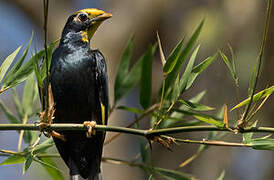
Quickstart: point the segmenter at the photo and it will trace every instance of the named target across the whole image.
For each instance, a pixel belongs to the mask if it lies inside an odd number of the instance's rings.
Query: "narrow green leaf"
[[[18,120],[15,116],[8,108],[8,106],[7,108],[1,100],[0,101],[0,107],[4,113],[5,115],[12,124],[18,124],[22,122]]]
[[[197,111],[210,111],[216,109],[202,104],[197,103],[193,103],[189,101],[185,100],[177,100],[181,103],[184,104],[190,108],[191,109]]]
[[[192,116],[199,120],[200,120],[209,124],[215,125],[215,126],[223,128],[224,127],[224,123],[223,123],[216,118],[212,116],[204,114],[188,111],[184,110],[176,109],[174,110],[180,113],[182,113],[186,115]]]
[[[165,74],[166,74],[170,73],[173,69],[178,60],[180,51],[182,47],[184,39],[183,37],[178,43],[174,49],[173,49],[166,62],[163,69],[164,73]]]
[[[46,140],[40,144],[36,146],[35,147],[33,151],[34,155],[35,154],[42,152],[43,152],[49,148],[53,146],[54,146],[54,142],[52,138],[50,138]]]
[[[21,48],[21,46],[19,47],[11,54],[5,59],[0,67],[0,82],[1,82],[5,75],[8,69],[12,63],[18,53]]]
[[[195,61],[196,56],[198,52],[200,46],[199,44],[192,54],[185,70],[184,75],[183,73],[182,77],[178,83],[178,75],[175,81],[172,93],[172,100],[173,104],[177,100],[181,93],[183,93],[185,89],[189,78],[191,74],[192,69]]]
[[[236,68],[235,59],[235,55],[233,50],[230,44],[228,44],[229,49],[230,51],[232,62],[232,68],[234,73],[236,74]]]
[[[13,87],[27,79],[29,75],[33,72],[33,59],[37,57],[36,56],[42,57],[44,55],[45,51],[43,50],[36,54],[29,60],[20,68],[19,68],[17,72],[11,75],[10,78],[6,79],[5,80],[3,83],[3,88],[9,88]]]
[[[12,87],[13,100],[17,113],[20,119],[23,119],[24,115],[23,110],[23,108],[20,101],[17,93],[15,89],[13,88]]]
[[[147,164],[148,162],[149,156],[148,158],[149,154],[148,156],[148,151],[146,149],[146,143],[144,143],[143,139],[141,139],[140,144],[140,152],[142,160],[142,163]]]
[[[216,116],[217,119],[223,119],[224,115],[225,105],[225,103],[217,113]]]
[[[253,102],[257,101],[264,98],[265,97],[272,94],[274,91],[274,86],[272,86],[268,88],[261,91],[257,93],[253,96]],[[232,108],[231,111],[238,108],[243,106],[249,103],[251,98],[249,97]]]
[[[142,67],[143,60],[144,56],[141,56],[135,64],[131,69],[127,76],[123,77],[119,83],[117,82],[119,85],[116,86],[115,91],[115,102],[116,102],[129,92],[139,81],[141,77]]]
[[[212,117],[205,115],[198,114],[193,116],[195,117],[195,118],[200,120],[209,124],[215,125],[215,126],[223,128],[224,127],[224,123],[223,123],[219,121],[218,121]]]
[[[214,55],[207,58],[202,62],[193,68],[193,69],[189,78],[186,86],[186,90],[189,89],[197,77],[199,75],[216,59],[217,55],[217,54]]]
[[[23,109],[25,114],[28,115],[32,114],[33,110],[33,104],[35,91],[34,93],[35,89],[36,91],[35,87],[36,87],[35,83],[34,74],[32,73],[28,79],[26,81],[23,95],[22,99],[22,103]]]
[[[248,144],[252,141],[252,137],[254,133],[252,132],[250,133],[243,133],[243,142],[244,144]],[[252,126],[252,127],[256,127],[258,121],[256,121]]]
[[[2,162],[1,161],[0,165],[6,165],[17,164],[22,163],[24,162],[26,158],[24,156],[16,155],[12,155],[10,156]]]
[[[173,118],[171,119],[165,119],[160,125],[161,128],[174,127],[178,122],[182,122],[182,120],[184,116],[184,114],[182,113],[176,112],[176,111],[171,113],[170,118]],[[202,99],[206,92],[207,91],[202,91],[202,92],[198,94],[194,97],[189,100],[189,101],[193,103],[197,103]],[[183,104],[184,105],[179,106],[179,108],[177,109],[184,110],[189,110],[190,108]]]
[[[200,24],[193,34],[183,50],[182,50],[174,67],[170,73],[167,76],[165,84],[165,91],[169,91],[168,90],[174,82],[174,81],[179,73],[184,61],[191,50],[195,44],[196,41],[200,33],[204,23],[204,20],[202,20]]]
[[[57,40],[53,42],[48,46],[47,50],[48,56],[48,68],[50,68],[50,65],[51,63],[53,50],[56,45],[59,41],[60,40]],[[40,74],[42,81],[45,79],[47,74],[46,73],[46,62],[44,59],[42,66],[40,73]]]
[[[151,174],[148,179],[149,180],[154,180],[153,175],[154,174]]]
[[[141,114],[144,113],[144,110],[141,110],[136,108],[124,106],[118,106],[116,109],[122,110],[137,114]]]
[[[197,179],[187,174],[172,170],[160,168],[158,167],[154,167],[153,166],[152,171],[154,171],[154,173],[158,174],[168,180],[194,180]]]
[[[274,139],[266,138],[268,139],[258,138],[256,139],[252,139],[250,143],[251,144],[253,149],[262,150],[274,150]]]
[[[223,180],[225,176],[225,170],[223,170],[220,175],[217,179],[218,180]]]
[[[259,57],[257,57],[254,64],[252,69],[252,73],[250,79],[248,91],[248,94],[250,97],[253,92],[255,87],[254,86],[255,80],[255,76],[257,68],[259,61]]]
[[[220,54],[224,62],[229,70],[232,77],[234,80],[236,77],[236,73],[235,73],[231,64],[227,57],[223,52],[219,50],[219,54]]]
[[[193,52],[190,58],[189,62],[186,67],[184,74],[183,74],[181,79],[179,83],[180,85],[180,93],[182,93],[185,89],[187,84],[192,71],[193,66],[198,52],[199,51],[200,45],[198,45],[196,49]]]
[[[171,93],[172,93],[171,102],[175,103],[180,95],[180,82],[179,84],[180,81],[179,74],[178,74],[173,87]]]
[[[34,143],[37,137],[37,131],[24,131],[23,138],[25,143],[29,144],[30,145]]]
[[[133,41],[134,39],[135,38],[131,37],[125,50],[123,53],[120,63],[119,68],[118,66],[117,74],[115,80],[115,92],[114,90],[115,96],[115,102],[116,102],[123,96],[125,92],[120,92],[123,88],[120,87],[123,86],[124,78],[128,75],[129,69],[130,60],[132,56],[133,45]]]
[[[34,68],[34,66],[33,64],[35,59],[41,59],[45,54],[45,50],[43,49],[37,53],[23,65],[13,74],[10,75],[9,78],[5,79],[4,78],[3,85],[2,89],[5,89],[13,87],[27,79],[29,75],[33,72]],[[59,41],[54,41],[56,42],[51,43],[49,47],[49,51],[52,50],[57,43]]]
[[[23,176],[29,168],[32,162],[33,162],[33,158],[31,154],[30,153],[26,156],[26,160],[24,161],[23,170],[22,174],[23,172]]]
[[[152,80],[152,63],[155,52],[157,45],[156,43],[154,46],[150,46],[146,52],[145,52],[142,65],[142,69],[140,87],[140,92],[139,99],[140,103],[144,109],[146,109],[150,106],[151,102]]]
[[[3,81],[7,81],[8,78],[16,72],[18,71],[18,70],[22,65],[25,59],[28,52],[28,51],[33,39],[33,31],[30,38],[30,39],[25,50],[24,51],[22,56],[10,70],[11,71],[8,71],[6,76]]]
[[[54,180],[62,180],[64,179],[61,172],[60,171],[56,166],[55,162],[51,159],[53,158],[43,157],[39,157],[39,159],[41,164],[52,178]]]

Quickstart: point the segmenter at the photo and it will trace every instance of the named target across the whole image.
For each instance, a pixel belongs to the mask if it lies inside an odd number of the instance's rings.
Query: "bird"
[[[52,55],[52,59],[49,72],[49,82],[51,86],[54,102],[54,110],[55,108],[53,123],[83,123],[91,129],[97,124],[107,125],[108,116],[109,97],[108,92],[108,81],[106,61],[103,55],[99,50],[90,48],[90,41],[97,29],[103,21],[111,17],[111,14],[95,8],[81,9],[69,16],[63,29],[59,45],[54,51]],[[96,180],[101,179],[100,169],[103,145],[105,137],[105,133],[100,131],[96,132],[92,130],[88,137],[84,131],[64,131],[59,130],[58,133],[64,137],[64,139],[52,136],[60,155],[69,169],[71,180],[77,180],[81,179]]]

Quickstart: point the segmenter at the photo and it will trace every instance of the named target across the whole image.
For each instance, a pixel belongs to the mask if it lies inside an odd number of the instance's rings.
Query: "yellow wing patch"
[[[105,106],[101,103],[100,102],[101,106],[101,114],[102,120],[102,124],[105,125]]]

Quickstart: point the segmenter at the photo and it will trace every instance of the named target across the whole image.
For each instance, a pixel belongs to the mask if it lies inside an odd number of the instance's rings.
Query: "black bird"
[[[106,64],[104,57],[100,51],[91,49],[89,43],[91,38],[101,23],[112,16],[112,15],[101,10],[95,9],[83,9],[75,13],[69,17],[63,31],[59,46],[53,53],[50,69],[50,81],[55,104],[55,111],[53,123],[83,123],[87,121],[94,122],[90,125],[101,124],[107,124],[108,114],[108,85]],[[65,141],[55,137],[53,137],[57,148],[63,160],[64,160],[70,171],[71,180],[75,180],[83,178],[90,180],[95,180],[99,179],[100,168],[103,144],[105,136],[104,132],[98,132],[90,137],[87,137],[86,132],[82,131],[57,131],[65,137]]]

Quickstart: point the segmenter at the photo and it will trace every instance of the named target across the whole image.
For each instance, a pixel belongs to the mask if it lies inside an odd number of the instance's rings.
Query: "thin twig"
[[[47,42],[47,29],[48,13],[49,1],[47,0],[43,0],[44,12],[44,43],[45,53],[46,69],[46,82],[47,80],[46,86],[50,85],[49,84],[49,63],[48,61],[49,57],[48,59]],[[43,110],[41,111],[45,110],[46,113],[44,114],[49,114],[47,113],[48,109],[49,102],[48,95],[48,87],[44,87],[46,91],[45,94],[46,92],[45,98],[46,96],[45,103],[45,109],[41,109]]]
[[[19,136],[18,145],[17,150],[18,148],[18,153],[21,149],[22,141],[23,140],[24,130],[21,130]],[[26,124],[28,119],[28,117],[26,113],[23,120],[23,124]]]
[[[249,112],[251,106],[253,101],[253,99],[257,85],[259,79],[261,67],[263,55],[264,54],[265,46],[267,38],[268,31],[269,27],[270,19],[272,4],[272,0],[268,0],[267,3],[267,13],[265,21],[263,37],[261,44],[261,49],[260,47],[258,66],[255,76],[255,79],[254,84],[252,88],[252,92],[250,97],[250,101],[249,104],[248,104],[243,116],[243,120],[242,118],[244,124]]]
[[[176,139],[176,141],[185,143],[189,143],[200,144],[207,145],[222,146],[239,147],[252,147],[252,145],[248,144],[239,143],[229,142],[222,141],[210,140],[203,139],[202,141],[193,140],[185,139]]]

